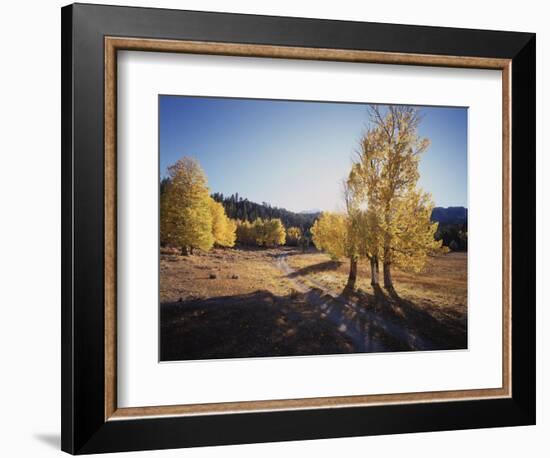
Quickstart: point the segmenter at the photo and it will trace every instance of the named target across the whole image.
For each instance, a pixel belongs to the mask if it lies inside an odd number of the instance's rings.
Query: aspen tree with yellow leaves
[[[327,212],[323,212],[313,225],[311,229],[313,243],[317,249],[325,251],[333,260],[337,260],[343,257],[347,257],[347,227],[345,215],[336,213]]]
[[[267,239],[266,246],[275,246],[284,245],[286,241],[286,233],[285,228],[280,218],[273,218],[266,221],[266,227]]]
[[[255,245],[256,241],[253,228],[252,223],[246,220],[238,220],[236,223],[236,236],[238,244],[249,245]]]
[[[353,212],[357,242],[357,250],[359,256],[366,259],[370,262],[371,280],[371,284],[374,288],[379,285],[379,261],[381,254],[382,240],[380,226],[380,212],[374,199],[370,198],[365,204],[367,193],[364,179],[359,170],[357,165],[353,165],[346,183],[346,199],[349,214],[349,209],[355,207]]]
[[[267,246],[267,233],[265,224],[264,220],[260,218],[256,218],[252,224],[252,233],[258,247],[259,246]]]
[[[252,224],[252,230],[257,246],[271,247],[285,244],[286,234],[284,226],[282,222],[279,218],[265,219],[257,218]]]
[[[297,246],[302,236],[302,232],[300,228],[296,227],[292,226],[294,227],[289,227],[286,231],[286,242],[287,244]]]
[[[227,217],[223,205],[211,198],[209,202],[212,221],[212,234],[214,238],[214,242],[217,246],[226,247],[233,247],[236,239],[236,223]]]
[[[371,126],[362,139],[357,162],[353,165],[349,180],[356,194],[361,197],[366,208],[367,227],[366,232],[372,235],[363,241],[366,254],[377,259],[381,258],[383,263],[384,287],[393,290],[392,266],[418,271],[423,268],[428,254],[441,249],[442,242],[435,240],[434,236],[437,229],[437,223],[432,223],[430,219],[433,204],[430,195],[417,188],[419,173],[418,168],[421,156],[429,147],[429,139],[419,137],[418,130],[421,119],[420,113],[415,107],[398,105],[388,106],[384,111],[378,105],[369,105]]]
[[[349,215],[341,214],[337,213],[323,212],[315,222],[311,229],[313,243],[317,249],[325,251],[334,260],[338,260],[343,257],[350,260],[350,269],[346,289],[354,289],[357,277],[357,270],[358,254],[357,249],[356,226],[357,222]]]
[[[213,246],[214,240],[212,229],[211,199],[208,191],[206,176],[197,161],[188,157],[184,157],[168,168],[168,175],[169,179],[165,184],[165,189],[161,196],[161,218],[160,222],[161,232],[161,242],[180,248],[182,255],[192,254],[194,248],[208,250]]]

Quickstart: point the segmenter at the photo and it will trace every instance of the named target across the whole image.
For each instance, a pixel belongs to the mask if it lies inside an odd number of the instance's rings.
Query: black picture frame
[[[525,33],[339,21],[80,4],[62,7],[62,409],[62,450],[76,454],[356,436],[535,424],[535,290],[535,120],[536,112],[535,75],[535,34]],[[504,399],[490,399],[228,414],[105,420],[104,227],[104,36],[203,41],[437,55],[511,59],[512,155],[512,353],[512,397]]]

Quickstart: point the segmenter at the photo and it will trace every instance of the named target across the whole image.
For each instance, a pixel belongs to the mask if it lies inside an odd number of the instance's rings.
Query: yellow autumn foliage
[[[236,223],[237,242],[243,245],[251,245],[261,247],[273,247],[285,244],[286,238],[286,232],[282,222],[279,218],[267,219],[257,218],[252,222],[239,220]]]
[[[287,244],[296,245],[297,245],[302,236],[302,232],[300,228],[296,227],[292,226],[294,227],[289,227],[286,231],[286,240]]]
[[[252,224],[257,245],[260,246],[271,247],[285,244],[286,238],[286,234],[284,226],[282,222],[279,218],[265,219],[257,218]]]
[[[362,203],[363,211],[357,216],[363,220],[360,239],[360,250],[363,255],[381,260],[384,265],[384,282],[386,287],[392,287],[391,269],[394,265],[404,269],[419,271],[424,267],[428,254],[441,249],[441,242],[434,239],[438,223],[432,223],[430,218],[433,205],[430,195],[418,188],[420,157],[429,147],[429,140],[418,135],[418,127],[422,119],[417,108],[409,106],[390,106],[383,112],[378,105],[371,105],[371,127],[362,138],[359,156],[349,175],[348,184]]]
[[[237,227],[236,230],[237,243],[244,245],[256,245],[256,239],[252,225],[248,220],[239,220],[235,223]]]
[[[323,212],[313,225],[311,229],[313,243],[317,249],[324,251],[329,254],[332,259],[336,260],[348,257],[350,252],[348,225],[348,220],[346,216],[342,214],[327,212]]]
[[[236,239],[236,224],[234,221],[227,217],[225,210],[222,204],[211,198],[209,202],[212,221],[212,232],[214,239],[214,243],[219,246],[226,247],[233,247]]]
[[[165,190],[162,194],[160,203],[161,209],[160,216],[161,242],[167,244],[181,248],[183,254],[188,254],[194,248],[208,250],[213,246],[214,238],[212,231],[212,218],[209,192],[206,177],[198,162],[191,158],[184,157],[168,168],[168,180]]]

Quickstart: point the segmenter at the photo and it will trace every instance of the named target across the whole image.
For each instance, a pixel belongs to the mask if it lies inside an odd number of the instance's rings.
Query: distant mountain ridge
[[[322,210],[315,208],[317,209],[311,209],[305,210],[298,212],[298,214],[307,215],[318,215],[322,213]]]
[[[432,221],[437,222],[441,224],[467,224],[468,218],[468,210],[464,207],[460,206],[458,207],[434,207],[432,212],[431,219]]]

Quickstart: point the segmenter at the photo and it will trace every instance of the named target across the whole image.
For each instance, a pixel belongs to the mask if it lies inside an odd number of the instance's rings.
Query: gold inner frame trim
[[[104,408],[106,421],[134,419],[148,417],[242,413],[264,411],[311,409],[410,403],[471,400],[511,397],[511,343],[511,97],[511,59],[393,53],[353,50],[311,48],[264,45],[112,37],[105,37],[104,126],[105,181],[104,198],[105,230],[104,236],[105,246],[105,385]],[[369,395],[363,395],[218,403],[118,408],[117,399],[117,367],[116,258],[117,236],[116,211],[117,205],[117,118],[117,50],[123,50],[251,57],[409,65],[488,69],[502,71],[502,144],[503,266],[502,315],[503,319],[502,338],[502,387],[498,388]]]

